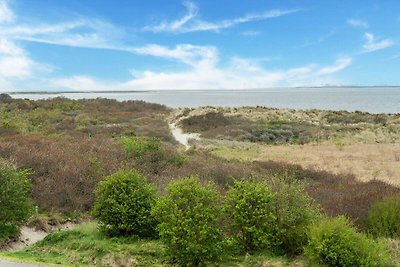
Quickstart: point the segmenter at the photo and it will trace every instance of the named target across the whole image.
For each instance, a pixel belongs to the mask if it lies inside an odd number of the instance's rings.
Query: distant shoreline
[[[100,91],[93,90],[87,91],[15,91],[3,92],[11,95],[18,94],[71,94],[94,93],[105,94],[110,93],[143,93],[150,92],[181,91],[217,91],[215,90],[222,91],[244,91],[249,90],[247,91],[258,90],[275,90],[280,89],[284,90],[297,89],[326,89],[333,88],[331,89],[352,88],[352,89],[359,88],[400,88],[400,85],[391,85],[389,86],[312,86],[290,87],[282,87],[260,88],[234,89],[171,89],[167,89],[169,88],[164,89],[144,90],[120,90],[112,91],[114,90]]]

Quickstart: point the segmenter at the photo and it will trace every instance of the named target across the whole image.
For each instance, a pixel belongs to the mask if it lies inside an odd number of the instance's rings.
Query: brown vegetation
[[[77,101],[57,98],[52,100],[33,101],[25,100],[14,100],[0,104],[0,156],[13,162],[19,168],[28,168],[32,170],[33,194],[35,200],[41,210],[62,211],[86,211],[90,209],[94,200],[93,191],[96,185],[104,176],[109,175],[122,168],[129,169],[133,168],[144,174],[156,185],[160,192],[164,192],[165,185],[172,180],[197,174],[201,180],[213,180],[224,194],[228,184],[232,184],[234,178],[246,178],[252,176],[267,178],[276,175],[284,175],[293,176],[305,182],[307,191],[328,215],[346,214],[358,222],[362,221],[370,205],[384,196],[391,194],[399,194],[400,189],[377,181],[359,183],[352,174],[333,173],[303,165],[297,165],[290,161],[286,163],[268,160],[259,153],[258,161],[248,162],[222,158],[206,151],[193,149],[183,154],[179,152],[168,129],[166,118],[169,114],[170,110],[163,106],[134,101],[120,102],[102,99]],[[147,151],[140,157],[134,157],[124,149],[121,140],[130,136],[141,136],[155,137],[161,140],[160,149]],[[223,127],[235,127],[249,118],[239,118],[232,123],[220,117],[226,114],[206,115],[206,121],[210,121],[209,132],[218,129],[220,120],[224,121]],[[369,116],[368,122],[378,120],[380,124],[384,123],[379,117]],[[196,121],[192,119],[192,124],[196,126]],[[289,116],[295,116],[295,112]]]

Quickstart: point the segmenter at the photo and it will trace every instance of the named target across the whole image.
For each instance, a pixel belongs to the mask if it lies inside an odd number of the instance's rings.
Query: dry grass
[[[230,159],[265,161],[271,160],[278,161],[282,161],[294,164],[298,164],[305,168],[309,168],[331,172],[336,174],[345,173],[353,174],[360,181],[380,180],[393,185],[400,186],[400,144],[359,144],[339,146],[327,143],[329,144],[307,145],[296,145],[274,146],[255,144],[247,144],[237,147],[219,147],[214,150],[214,154]]]

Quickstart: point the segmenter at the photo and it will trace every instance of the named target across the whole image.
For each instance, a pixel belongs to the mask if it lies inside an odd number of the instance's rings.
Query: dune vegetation
[[[213,263],[223,266],[306,266],[310,264],[336,266],[338,262],[330,261],[319,249],[325,235],[337,227],[343,230],[343,236],[334,237],[338,245],[349,239],[357,242],[346,248],[350,252],[336,256],[349,266],[354,265],[354,253],[365,255],[365,266],[395,266],[400,260],[398,235],[386,235],[391,229],[371,225],[372,218],[377,218],[387,210],[386,205],[377,206],[380,201],[400,201],[400,174],[395,167],[400,158],[395,149],[400,141],[400,115],[311,110],[303,111],[260,108],[206,108],[174,110],[164,106],[137,101],[119,102],[107,99],[77,100],[55,98],[47,100],[4,99],[0,101],[0,158],[18,173],[26,173],[32,186],[30,196],[37,210],[30,222],[43,215],[60,214],[64,217],[90,217],[89,221],[73,230],[51,233],[45,239],[22,251],[0,255],[15,259],[78,266],[136,266],[201,265]],[[173,137],[168,124],[172,120],[186,132],[200,134],[202,139],[194,142],[186,152]],[[398,217],[392,217],[387,225],[400,224]],[[383,169],[391,173],[382,176]]]

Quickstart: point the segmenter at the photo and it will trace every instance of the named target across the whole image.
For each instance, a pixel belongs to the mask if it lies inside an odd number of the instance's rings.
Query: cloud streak
[[[394,43],[391,39],[377,40],[376,40],[375,36],[371,33],[368,32],[364,34],[364,38],[366,41],[366,42],[363,46],[361,53],[369,53],[384,49],[388,48],[394,45]]]
[[[348,19],[347,22],[347,24],[354,28],[362,28],[366,29],[370,27],[369,26],[368,22],[362,20],[356,19]]]
[[[186,8],[186,14],[182,17],[172,21],[168,22],[162,22],[156,25],[145,26],[142,31],[148,31],[156,33],[164,32],[177,34],[181,33],[185,33],[207,31],[212,31],[217,32],[223,29],[226,29],[237,25],[254,21],[258,21],[270,19],[280,17],[301,11],[298,9],[291,9],[283,10],[277,9],[266,11],[262,13],[248,14],[240,17],[218,21],[219,22],[211,22],[199,19],[198,16],[198,8],[196,4],[192,2],[185,2],[184,5]]]

